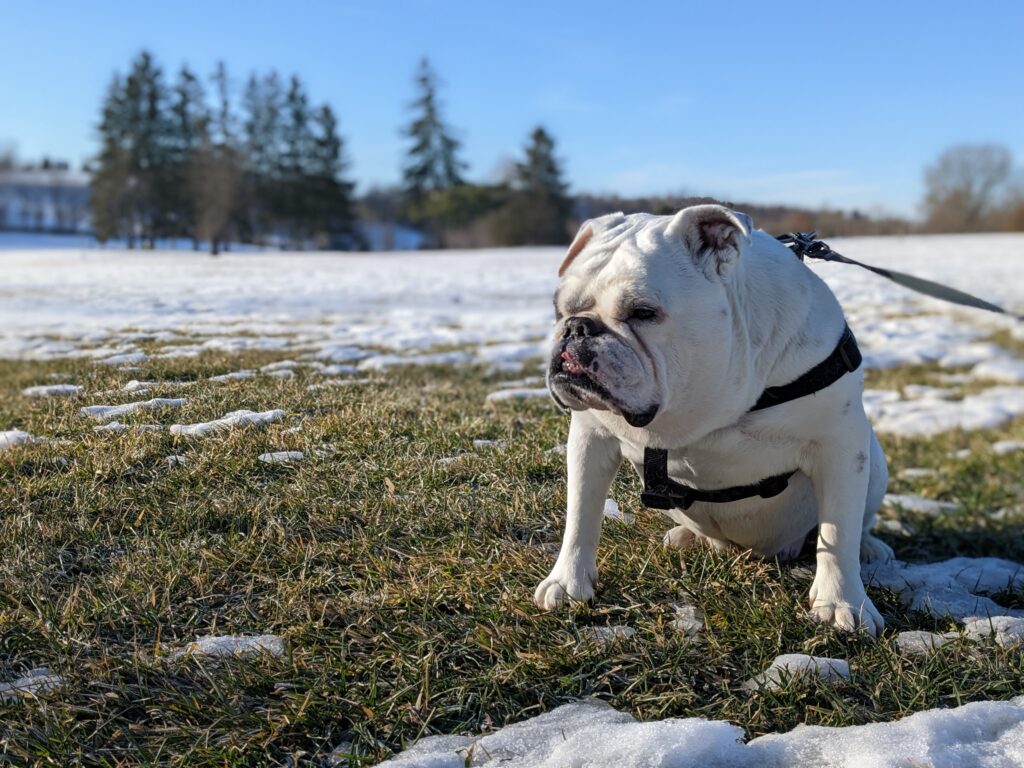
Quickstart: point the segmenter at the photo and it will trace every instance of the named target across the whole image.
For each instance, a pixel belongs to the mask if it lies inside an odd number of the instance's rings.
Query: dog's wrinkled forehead
[[[624,251],[643,253],[656,249],[664,242],[666,229],[673,217],[642,213],[629,214],[614,213],[589,221],[576,237],[559,270],[559,275],[564,276],[569,267],[592,273],[602,270],[615,254]]]

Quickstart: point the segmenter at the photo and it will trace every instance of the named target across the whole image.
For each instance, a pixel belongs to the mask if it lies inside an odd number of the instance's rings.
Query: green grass
[[[211,384],[204,377],[277,359],[266,355],[215,356],[151,363],[130,375],[84,362],[0,363],[0,429],[21,428],[57,441],[0,453],[0,681],[44,664],[67,679],[61,690],[0,705],[0,765],[326,765],[325,756],[344,743],[351,765],[370,765],[425,734],[497,728],[584,695],[597,695],[643,719],[693,715],[731,719],[753,736],[807,723],[842,725],[890,719],[918,710],[990,698],[1010,698],[1024,689],[1024,654],[962,640],[925,659],[906,659],[895,650],[894,632],[910,628],[953,630],[955,624],[906,613],[892,595],[871,591],[889,624],[881,639],[846,635],[812,624],[803,611],[812,563],[782,564],[697,550],[679,556],[660,547],[668,520],[638,506],[638,482],[623,471],[611,493],[638,524],[607,524],[599,553],[601,580],[595,604],[546,614],[532,606],[531,592],[553,563],[564,512],[564,458],[548,450],[564,442],[568,419],[546,402],[484,404],[496,379],[478,370],[408,370],[369,385],[308,391],[309,377]],[[933,467],[937,477],[893,481],[891,490],[959,501],[963,511],[938,519],[903,515],[919,531],[914,538],[886,537],[901,558],[929,560],[964,554],[1024,559],[1020,506],[1024,453],[996,456],[987,447],[995,439],[1024,436],[1020,420],[1000,431],[884,441],[892,467]],[[51,373],[83,385],[89,394],[120,386],[130,377],[167,381],[149,396],[187,396],[184,409],[121,419],[127,423],[204,421],[238,408],[287,410],[287,422],[198,440],[157,433],[96,434],[77,411],[83,404],[130,401],[130,395],[42,401],[21,398],[22,387],[51,381]],[[776,692],[748,692],[741,685],[785,651],[847,658],[854,672],[849,682],[834,687],[796,680]],[[168,651],[203,634],[282,634],[291,649],[287,659],[170,662]],[[705,641],[695,644],[671,629],[671,602],[690,599],[706,613]],[[618,624],[633,626],[636,637],[606,649],[581,640],[581,627]],[[928,369],[872,373],[869,387],[930,381]],[[258,453],[288,449],[305,451],[308,460],[294,467],[261,464]],[[473,448],[478,437],[506,441],[504,448]],[[963,446],[975,449],[966,461],[948,455]],[[169,454],[184,454],[188,464],[169,468]],[[1018,511],[993,518],[1005,506]]]

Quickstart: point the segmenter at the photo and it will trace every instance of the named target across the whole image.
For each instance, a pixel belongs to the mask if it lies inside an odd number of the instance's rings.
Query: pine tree
[[[169,233],[172,201],[170,174],[173,163],[170,152],[171,130],[166,108],[168,96],[161,71],[148,52],[144,51],[137,56],[125,80],[115,77],[104,102],[100,124],[101,150],[96,160],[96,177],[92,185],[98,200],[93,204],[99,237],[122,236],[132,248],[137,238],[151,248],[156,238]]]
[[[245,116],[243,128],[245,156],[247,160],[243,196],[244,215],[242,222],[250,239],[263,243],[274,233],[276,213],[280,207],[277,191],[277,180],[282,161],[281,154],[282,132],[283,91],[279,75],[273,71],[261,78],[254,74],[250,76],[243,97]]]
[[[452,135],[448,126],[443,122],[437,97],[438,80],[427,59],[422,59],[416,78],[418,96],[411,106],[415,117],[403,134],[412,140],[403,171],[405,192],[413,203],[419,202],[430,191],[447,189],[464,183],[462,174],[468,166],[458,158],[459,143]]]
[[[314,142],[311,124],[309,101],[303,85],[297,76],[292,76],[284,103],[283,137],[279,184],[283,197],[278,216],[283,220],[292,246],[300,250],[311,235],[310,190],[307,183],[309,163]]]
[[[171,167],[170,192],[172,199],[170,214],[172,233],[190,238],[194,247],[198,248],[197,220],[199,215],[195,193],[202,171],[202,153],[209,143],[210,115],[206,105],[204,90],[200,81],[187,67],[183,66],[173,89],[170,109],[171,115]]]
[[[197,212],[197,236],[209,242],[211,254],[216,254],[229,243],[237,216],[242,167],[242,158],[237,145],[235,116],[232,110],[229,81],[225,65],[220,61],[212,78],[216,93],[216,107],[202,145],[197,154],[193,191]]]
[[[501,242],[509,245],[544,244],[563,244],[568,236],[568,222],[571,211],[571,202],[567,195],[568,186],[563,179],[563,173],[555,154],[555,140],[539,125],[531,134],[529,143],[525,149],[525,160],[515,164],[508,180],[512,197],[495,224],[496,234]]]
[[[362,244],[354,225],[354,213],[352,199],[354,184],[343,177],[349,163],[344,155],[343,141],[338,133],[338,123],[332,109],[327,105],[322,105],[313,115],[314,132],[309,159],[307,184],[311,229],[323,246],[347,249],[358,248]]]

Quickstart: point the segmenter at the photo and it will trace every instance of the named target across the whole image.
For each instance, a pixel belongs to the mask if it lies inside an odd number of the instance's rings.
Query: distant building
[[[53,233],[86,233],[91,230],[89,206],[89,176],[85,173],[73,171],[62,164],[46,167],[0,171],[0,230],[10,230]]]

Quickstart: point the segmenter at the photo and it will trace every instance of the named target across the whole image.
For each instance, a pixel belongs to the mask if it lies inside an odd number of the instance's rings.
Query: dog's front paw
[[[593,598],[597,575],[596,565],[592,566],[579,565],[564,567],[557,563],[546,579],[539,584],[534,593],[534,601],[539,608],[550,610],[571,601],[584,602]]]
[[[884,628],[884,620],[864,591],[860,584],[844,590],[835,585],[834,581],[820,585],[817,577],[810,590],[810,615],[818,621],[847,631],[862,630],[874,637]]]

